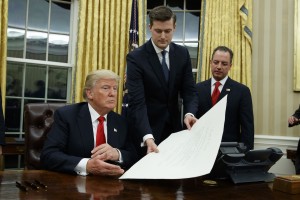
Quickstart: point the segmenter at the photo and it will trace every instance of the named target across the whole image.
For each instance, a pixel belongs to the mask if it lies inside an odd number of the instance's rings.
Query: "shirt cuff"
[[[119,158],[118,162],[121,163],[123,163],[123,160],[122,155],[119,149],[115,148],[118,152],[119,154]]]
[[[185,116],[189,115],[193,117],[195,117],[194,114],[190,113],[186,113],[184,117],[187,117]]]
[[[87,163],[89,159],[88,158],[85,158],[81,159],[77,166],[76,166],[74,170],[78,175],[87,176],[88,174],[86,169]]]
[[[150,138],[151,139],[155,140],[154,139],[154,138],[152,134],[146,134],[143,138],[143,142],[141,143],[141,147],[142,147],[146,146],[145,141]]]

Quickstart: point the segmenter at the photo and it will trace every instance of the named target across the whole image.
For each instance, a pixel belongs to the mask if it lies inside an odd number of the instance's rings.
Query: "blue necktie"
[[[169,76],[169,69],[166,63],[165,54],[166,56],[166,51],[164,50],[161,52],[162,56],[162,67],[164,74],[166,82],[168,82]]]

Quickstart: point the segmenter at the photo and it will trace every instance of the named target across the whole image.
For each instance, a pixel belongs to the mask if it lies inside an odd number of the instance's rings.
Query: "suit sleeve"
[[[253,108],[251,95],[250,91],[248,87],[245,88],[247,89],[244,89],[242,97],[240,104],[240,110],[241,130],[241,141],[246,145],[248,149],[253,149],[254,145],[254,125]]]
[[[187,49],[185,49],[186,51],[186,57],[185,55],[186,61],[186,65],[184,68],[184,72],[182,76],[183,80],[182,79],[181,96],[183,100],[184,110],[184,114],[189,113],[191,113],[195,115],[196,116],[198,105],[197,93],[193,76],[192,69],[191,61],[190,56]]]
[[[127,78],[126,85],[129,91],[128,95],[129,107],[128,114],[130,118],[131,122],[129,123],[133,123],[136,127],[139,140],[142,142],[142,138],[147,134],[152,134],[152,130],[150,126],[148,117],[146,104],[145,101],[145,95],[143,77],[143,72],[141,68],[138,64],[136,60],[137,54],[132,54],[135,52],[133,52],[127,55]]]
[[[66,153],[70,131],[67,123],[58,108],[54,115],[54,121],[51,129],[47,136],[41,155],[41,161],[44,168],[50,170],[69,173],[75,173],[74,169],[82,158],[80,157],[70,155]]]
[[[298,119],[300,119],[300,104],[299,107],[292,116],[293,116]],[[292,127],[298,125],[299,125],[299,123],[295,123],[293,124],[288,124],[288,127]]]

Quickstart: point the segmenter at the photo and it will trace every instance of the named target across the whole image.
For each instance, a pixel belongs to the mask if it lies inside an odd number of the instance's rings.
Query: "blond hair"
[[[96,70],[89,73],[86,78],[85,83],[83,90],[83,97],[86,101],[87,99],[86,90],[91,89],[95,86],[96,82],[102,79],[111,79],[116,80],[117,84],[119,82],[120,78],[117,74],[110,70],[102,69],[98,70]]]

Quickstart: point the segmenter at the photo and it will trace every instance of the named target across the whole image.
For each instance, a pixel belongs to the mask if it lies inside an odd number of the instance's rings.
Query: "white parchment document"
[[[180,179],[196,177],[210,173],[217,155],[221,142],[224,125],[227,100],[227,95],[213,107],[194,124],[191,130],[186,130],[178,132],[172,134],[158,146],[159,153],[151,153],[147,155],[140,160],[122,175],[119,179]]]

